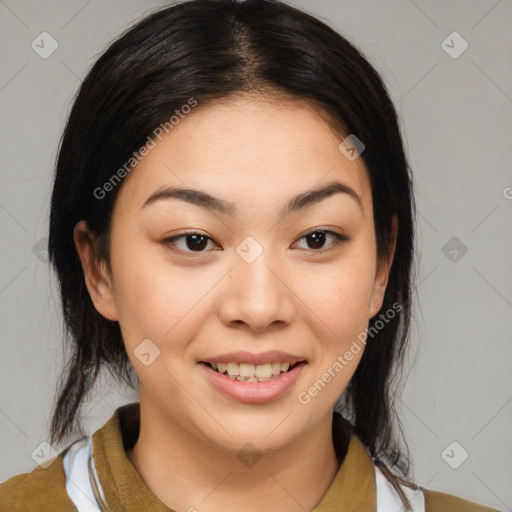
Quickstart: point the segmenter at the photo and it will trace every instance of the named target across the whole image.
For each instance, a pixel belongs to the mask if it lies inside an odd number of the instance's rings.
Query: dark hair
[[[369,321],[369,332],[377,331],[368,341],[361,362],[337,405],[374,458],[385,459],[407,476],[410,465],[395,436],[402,431],[393,405],[409,335],[411,306],[415,208],[412,183],[398,123],[396,111],[379,74],[353,44],[313,16],[275,0],[191,0],[157,11],[136,24],[112,43],[87,74],[74,101],[59,148],[51,204],[49,243],[49,256],[59,280],[65,324],[71,341],[71,355],[58,389],[51,427],[51,442],[59,442],[79,424],[81,405],[103,367],[133,387],[133,370],[126,353],[118,323],[106,319],[96,311],[88,293],[73,239],[73,228],[83,218],[98,238],[98,257],[109,265],[109,230],[114,202],[120,186],[115,187],[100,200],[95,192],[115,174],[147,140],[158,126],[168,123],[170,116],[193,98],[199,104],[243,93],[254,93],[266,97],[302,99],[313,105],[339,135],[353,134],[366,145],[361,157],[367,167],[371,185],[378,258],[386,258],[394,214],[399,219],[395,254],[381,311],[393,310],[393,303],[402,305],[393,318],[376,330],[377,315]]]

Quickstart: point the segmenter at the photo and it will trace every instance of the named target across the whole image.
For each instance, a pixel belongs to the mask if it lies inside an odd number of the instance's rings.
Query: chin
[[[300,437],[301,431],[308,428],[297,416],[297,412],[292,406],[279,410],[265,411],[261,409],[246,410],[223,414],[220,427],[213,419],[214,426],[203,434],[217,445],[224,448],[237,451],[249,442],[261,451],[275,451],[292,442],[295,438]]]

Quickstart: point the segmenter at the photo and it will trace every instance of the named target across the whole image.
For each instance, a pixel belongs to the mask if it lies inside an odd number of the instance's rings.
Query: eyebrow
[[[142,208],[161,200],[172,199],[178,199],[201,207],[205,209],[232,216],[236,214],[236,207],[235,203],[227,201],[200,190],[178,187],[167,187],[158,189],[149,196],[143,204]],[[336,194],[344,194],[354,199],[363,214],[363,209],[362,200],[354,189],[338,181],[333,181],[319,188],[301,193],[292,197],[286,205],[280,210],[279,214],[280,220],[288,215],[305,209],[317,204],[323,200]]]

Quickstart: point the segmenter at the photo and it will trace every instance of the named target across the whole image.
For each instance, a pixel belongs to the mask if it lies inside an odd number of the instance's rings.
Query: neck
[[[321,500],[333,481],[340,464],[336,456],[332,436],[332,414],[328,414],[298,441],[271,453],[264,453],[256,463],[249,461],[246,466],[231,452],[213,444],[207,440],[194,436],[191,432],[147,409],[141,399],[140,408],[140,432],[135,445],[126,451],[128,457],[147,485],[160,501],[173,510],[194,511],[196,506],[202,512],[223,510],[224,512],[241,511],[279,510],[283,512],[295,512],[299,510],[312,510]]]

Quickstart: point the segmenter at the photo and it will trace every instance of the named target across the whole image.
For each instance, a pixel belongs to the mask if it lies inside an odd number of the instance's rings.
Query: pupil
[[[311,244],[308,244],[311,248],[321,248],[324,244],[324,239],[326,234],[323,232],[318,232],[309,235],[310,239],[313,239],[313,244],[318,244],[318,246],[312,247],[311,246]]]
[[[202,235],[192,234],[194,235],[188,235],[186,239],[187,241],[187,248],[193,250],[199,250],[203,249],[206,244],[206,237]],[[193,242],[191,245],[189,242],[192,238]]]

